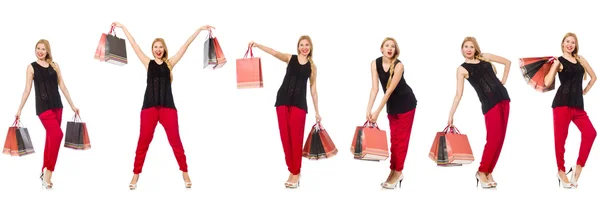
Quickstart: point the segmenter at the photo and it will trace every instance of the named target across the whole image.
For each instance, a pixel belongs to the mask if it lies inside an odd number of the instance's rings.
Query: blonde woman
[[[49,41],[42,39],[36,43],[35,52],[37,60],[28,65],[26,71],[26,84],[18,110],[16,114],[16,119],[20,118],[21,112],[30,94],[32,84],[35,89],[36,114],[39,118],[46,131],[46,135],[41,179],[43,188],[50,189],[54,186],[51,180],[52,174],[55,170],[58,155],[64,133],[61,128],[63,106],[59,92],[60,89],[74,112],[79,115],[79,109],[75,107],[72,101],[68,90],[62,77],[62,73],[58,64],[54,62]]]
[[[479,168],[475,175],[478,185],[480,184],[482,188],[494,188],[498,185],[493,178],[492,173],[500,156],[507,129],[510,107],[510,98],[506,88],[504,86],[507,80],[511,63],[507,58],[488,53],[482,53],[477,41],[474,37],[466,37],[461,45],[462,49],[462,53],[465,58],[464,63],[456,70],[456,79],[457,81],[456,92],[448,120],[448,125],[453,126],[453,117],[455,112],[462,97],[465,79],[469,82],[478,95],[485,121],[487,134],[486,141]],[[498,77],[496,69],[492,62],[496,62],[505,65],[501,81]]]
[[[591,89],[597,79],[595,74],[587,60],[578,54],[579,47],[577,36],[573,33],[567,33],[562,40],[561,46],[563,55],[557,58],[558,62],[554,62],[544,80],[545,84],[549,85],[553,83],[557,73],[560,80],[560,85],[556,92],[554,99],[552,103],[553,112],[555,147],[555,153],[558,170],[557,177],[560,185],[564,188],[576,188],[578,185],[577,181],[587,160],[597,133],[584,108],[583,96]],[[572,121],[579,129],[581,133],[581,142],[578,159],[575,166],[571,167],[569,172],[565,173],[564,160],[565,144],[568,133],[569,126]],[[586,80],[588,73],[591,79],[585,88],[583,88],[583,80]],[[570,180],[566,175],[571,172]]]
[[[186,188],[191,188],[192,184],[188,172],[186,157],[179,133],[178,114],[174,101],[171,86],[173,69],[185,53],[188,47],[199,34],[203,30],[207,30],[214,27],[207,25],[200,27],[184,44],[175,55],[169,58],[167,46],[162,38],[156,38],[152,43],[152,52],[154,59],[151,59],[144,54],[134,39],[125,26],[120,23],[116,22],[112,24],[118,28],[122,28],[135,53],[144,66],[147,72],[147,85],[140,117],[140,131],[133,171],[134,175],[130,183],[129,187],[132,191],[137,188],[137,184],[145,159],[150,143],[153,138],[156,126],[160,122],[165,130],[166,134],[182,173]]]
[[[305,35],[300,37],[297,43],[297,54],[292,55],[276,51],[263,45],[253,42],[249,42],[249,47],[256,47],[275,57],[281,61],[287,63],[286,73],[277,94],[275,105],[278,119],[280,134],[285,155],[285,160],[290,174],[285,184],[286,188],[297,188],[299,184],[300,173],[302,161],[302,149],[304,136],[306,116],[308,109],[306,94],[308,81],[310,80],[310,90],[315,111],[317,123],[321,120],[318,107],[317,80],[317,68],[315,64],[312,60],[313,50],[313,46],[311,38]]]
[[[371,62],[371,71],[372,85],[367,110],[367,119],[375,124],[379,115],[385,105],[390,127],[391,154],[390,163],[390,172],[386,181],[381,184],[382,188],[393,189],[400,186],[404,177],[403,172],[405,160],[407,153],[417,104],[417,100],[410,86],[408,85],[404,76],[404,66],[398,59],[400,51],[397,41],[393,38],[387,37],[383,41],[380,47],[382,56]],[[375,111],[371,112],[379,90],[379,84],[380,82],[384,93],[384,97]]]

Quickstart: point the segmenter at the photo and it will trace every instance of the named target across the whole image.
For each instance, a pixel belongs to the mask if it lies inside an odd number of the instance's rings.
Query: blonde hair
[[[56,64],[53,60],[50,44],[48,40],[44,39],[40,39],[35,45],[36,49],[39,44],[43,44],[45,47],[46,51],[46,55],[44,60],[58,73]],[[60,81],[60,76],[56,76],[58,77],[57,81]]]
[[[297,44],[297,48],[299,47],[301,41],[304,40],[308,41],[310,47],[310,51],[308,55],[307,56],[308,61],[310,62],[311,68],[310,84],[311,86],[314,84],[315,80],[314,76],[316,72],[315,71],[315,65],[312,59],[313,53],[313,44],[311,39],[310,36],[306,35],[302,35],[298,40]],[[297,49],[297,52],[299,54],[301,53],[299,49]]]
[[[169,60],[168,59],[168,50],[165,42],[163,38],[156,38],[152,43],[152,49],[156,42],[160,42],[163,46],[164,50],[164,52],[161,58],[162,61],[167,64],[168,69],[169,67],[170,73],[170,79],[171,83],[173,81],[172,66]]]
[[[577,62],[581,63],[580,62],[580,59],[578,54],[579,46],[577,36],[576,37],[575,33],[569,32],[565,34],[561,42],[561,50],[564,54],[564,48],[562,45],[566,39],[566,38],[571,37],[573,37],[575,40],[575,47],[571,55],[576,58]],[[584,80],[587,80],[587,69],[582,65],[584,68]],[[559,69],[559,72],[563,70]]]
[[[482,53],[479,45],[477,41],[474,37],[472,37],[468,36],[470,37],[465,37],[461,45],[461,48],[464,47],[465,43],[470,42],[472,42],[474,46],[475,50],[474,57],[479,60],[482,61],[489,62],[492,66],[494,73],[497,73],[495,65],[488,59],[484,57],[481,55]],[[463,56],[465,56],[464,53]]]
[[[399,47],[396,40],[394,38],[390,37],[386,37],[381,44],[380,48],[384,48],[383,47],[386,41],[391,41],[393,42],[395,47],[395,51],[391,59],[390,70],[389,68],[390,75],[388,79],[386,86],[387,89],[391,83],[394,72],[395,67],[397,58],[399,57],[400,51]]]

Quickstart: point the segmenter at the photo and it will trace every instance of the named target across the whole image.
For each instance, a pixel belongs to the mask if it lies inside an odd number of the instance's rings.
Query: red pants
[[[297,176],[300,173],[302,160],[302,150],[305,127],[306,111],[294,106],[278,106],[276,109],[281,139],[285,155],[285,159],[289,172]]]
[[[133,173],[137,174],[141,173],[142,169],[149,146],[153,138],[156,127],[159,121],[165,130],[169,143],[173,150],[176,159],[179,165],[180,170],[187,173],[187,165],[184,150],[179,133],[177,110],[170,108],[158,107],[145,108],[141,112],[140,133],[137,146]]]
[[[565,143],[568,133],[568,129],[571,121],[578,127],[581,133],[581,141],[578,160],[577,158],[577,165],[584,167],[590,153],[594,141],[596,137],[597,133],[587,114],[584,110],[565,106],[553,108],[554,131],[555,141],[555,151],[558,170],[565,171],[564,162]]]
[[[391,153],[390,165],[390,169],[399,172],[403,170],[409,144],[415,112],[416,108],[410,111],[405,113],[393,115],[388,115],[389,122],[390,128],[390,137],[391,145],[390,149]]]
[[[56,109],[51,109],[44,112],[39,115],[40,120],[46,131],[46,135],[44,153],[42,170],[45,168],[50,171],[54,172],[57,159],[58,155],[64,134],[61,128],[62,114],[62,108],[54,108]]]
[[[509,117],[510,107],[510,103],[507,99],[497,104],[493,107],[484,115],[486,127],[487,134],[486,138],[486,142],[482,156],[481,163],[480,162],[479,172],[486,173],[492,173],[495,167],[500,155],[505,138],[506,134],[508,121]]]

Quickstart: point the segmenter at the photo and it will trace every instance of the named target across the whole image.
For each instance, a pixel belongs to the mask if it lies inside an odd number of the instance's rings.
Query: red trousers
[[[302,160],[302,148],[303,144],[305,127],[306,111],[294,106],[278,106],[276,109],[281,139],[285,155],[285,159],[289,172],[297,176],[300,173]]]
[[[399,172],[403,170],[409,144],[415,112],[416,108],[408,112],[394,115],[390,114],[388,116],[390,128],[390,136],[391,145],[390,149],[391,153],[390,165],[390,169]]]
[[[187,173],[187,168],[186,157],[179,133],[177,109],[158,107],[144,108],[141,112],[140,133],[137,146],[133,173],[137,174],[141,173],[142,169],[149,146],[153,138],[156,127],[159,121],[165,130],[169,143],[173,150],[176,159],[179,165],[180,170]]]
[[[581,133],[581,141],[578,159],[577,160],[577,165],[584,167],[590,153],[594,141],[597,135],[597,133],[588,116],[584,110],[565,106],[553,108],[554,133],[555,141],[555,153],[558,170],[565,171],[564,163],[565,164],[564,158],[565,148],[564,149],[569,127],[571,121],[577,126]]]
[[[42,170],[45,168],[50,171],[54,172],[57,159],[58,155],[64,134],[61,128],[62,116],[62,108],[56,108],[45,111],[38,116],[42,124],[46,131],[45,145]]]
[[[479,172],[486,173],[492,173],[495,167],[500,155],[505,138],[506,134],[508,121],[509,117],[510,107],[510,102],[507,100],[503,100],[490,109],[484,116],[485,120],[487,134],[486,138],[486,142],[482,156],[481,163],[480,162]]]

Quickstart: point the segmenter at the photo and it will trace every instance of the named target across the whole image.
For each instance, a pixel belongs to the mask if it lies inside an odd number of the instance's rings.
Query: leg
[[[287,106],[277,106],[276,109],[281,140],[285,157],[285,161],[287,166],[290,173],[293,173],[292,158],[291,149],[292,151],[291,144],[290,130],[289,123],[290,119],[289,109],[291,109]]]
[[[188,172],[187,168],[186,157],[184,149],[181,140],[179,132],[178,121],[178,117],[177,110],[169,108],[159,108],[159,121],[163,127],[166,133],[170,146],[171,146],[179,166],[179,169],[183,172]]]
[[[400,173],[403,169],[408,149],[413,122],[414,121],[415,109],[403,114],[399,114],[396,116],[387,116],[390,121],[391,149],[391,162],[390,169]]]
[[[299,175],[301,171],[302,159],[302,146],[303,146],[306,117],[307,112],[306,111],[296,107],[290,107],[288,122],[289,122],[291,152],[290,155],[291,166],[290,167],[290,171],[293,176],[290,180],[290,184],[289,187],[294,188],[298,186],[299,179]]]
[[[494,162],[496,154],[499,150],[500,146],[502,142],[503,130],[503,109],[501,103],[499,103],[492,108],[484,115],[485,119],[486,129],[487,133],[486,138],[486,142],[483,153],[479,169],[480,175],[482,174],[486,175],[492,171],[493,169],[492,165],[495,164]],[[482,176],[482,181],[487,183],[487,178],[484,176]]]
[[[149,146],[153,138],[154,134],[158,121],[158,109],[153,107],[152,108],[148,108],[141,111],[140,118],[140,131],[139,138],[136,150],[136,154],[134,164],[134,169],[133,171],[136,175],[141,173],[142,169]]]
[[[488,173],[492,173],[496,165],[502,150],[507,130],[508,121],[510,110],[510,104],[507,100],[500,102],[500,114],[501,120],[497,122],[501,122],[500,127],[499,125],[500,131],[500,135],[498,135],[498,142],[496,151]]]
[[[571,115],[568,107],[565,106],[553,108],[554,135],[555,141],[555,149],[556,161],[559,172],[565,173],[565,169],[564,164],[565,164],[564,159],[565,148],[564,148],[568,134],[568,131],[571,120]]]
[[[39,115],[39,117],[46,131],[46,143],[44,153],[44,162],[46,170],[53,172],[55,168],[56,163],[58,154],[64,133],[61,129],[62,113],[62,109],[57,108],[57,109],[48,110],[43,113]]]
[[[574,178],[570,180],[576,183],[578,179],[581,172],[581,168],[585,167],[586,162],[590,153],[593,143],[597,135],[597,133],[589,118],[587,114],[584,110],[578,109],[574,109],[573,121],[580,131],[581,133],[581,141],[579,153],[579,156],[577,160],[577,167]]]

